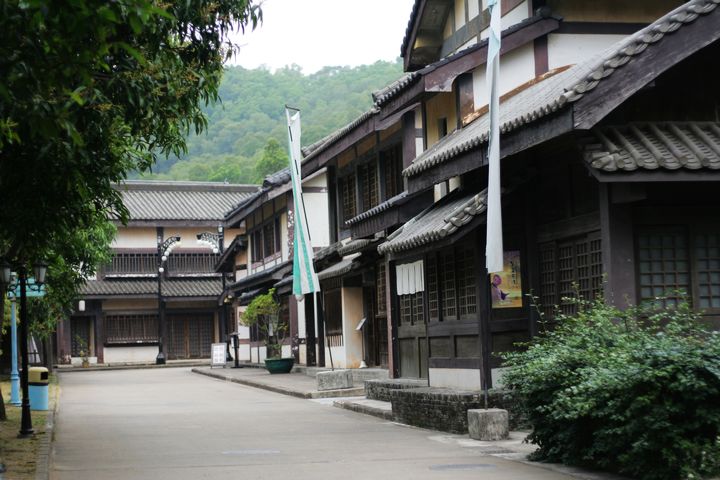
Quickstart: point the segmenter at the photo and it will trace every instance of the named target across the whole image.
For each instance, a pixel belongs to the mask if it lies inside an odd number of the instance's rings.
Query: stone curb
[[[340,401],[334,401],[333,406],[358,413],[374,416],[389,421],[393,421],[394,419],[392,411],[384,410],[352,402]]]
[[[56,367],[53,373],[80,372],[107,371],[122,370],[150,369],[167,368],[178,368],[201,367],[211,366],[206,362],[192,362],[194,363],[176,364],[167,364],[163,365],[147,364],[109,365],[85,367]]]
[[[38,451],[36,461],[35,480],[48,480],[49,478],[51,459],[51,449],[54,433],[55,416],[59,407],[59,400],[60,388],[58,383],[56,387],[56,392],[52,404],[52,409],[48,410],[48,415],[46,419],[45,430],[44,434],[38,441]]]
[[[299,391],[284,387],[269,385],[248,379],[233,377],[210,371],[193,368],[192,372],[220,380],[226,381],[256,388],[267,390],[272,392],[305,399],[331,398],[336,397],[359,396],[364,395],[364,387],[358,387],[350,389],[306,392]]]

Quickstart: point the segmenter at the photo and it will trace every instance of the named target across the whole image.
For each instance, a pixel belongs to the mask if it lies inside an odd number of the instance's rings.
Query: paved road
[[[403,426],[329,406],[315,401],[298,399],[197,375],[184,368],[61,373],[61,399],[56,424],[51,480],[154,479],[294,479],[469,479],[538,480],[571,478],[548,470],[481,454],[477,448],[463,446],[462,437]]]

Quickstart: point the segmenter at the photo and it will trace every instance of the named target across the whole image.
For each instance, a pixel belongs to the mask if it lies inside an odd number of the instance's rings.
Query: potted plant
[[[288,325],[280,319],[281,306],[275,295],[275,289],[271,289],[266,293],[255,297],[250,303],[241,318],[241,323],[246,326],[251,327],[256,325],[263,336],[267,352],[265,361],[266,369],[271,373],[289,373],[294,365],[294,357],[282,358],[282,346],[288,333]]]
[[[90,366],[89,359],[89,352],[87,342],[83,338],[76,334],[75,339],[77,344],[79,348],[79,355],[81,358],[82,363],[82,367],[87,368]]]

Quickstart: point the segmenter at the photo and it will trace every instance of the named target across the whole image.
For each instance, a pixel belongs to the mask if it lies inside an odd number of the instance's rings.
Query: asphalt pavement
[[[55,480],[174,479],[379,479],[484,479],[523,480],[568,479],[572,476],[542,467],[509,460],[464,436],[446,434],[400,425],[386,420],[332,407],[329,401],[302,399],[193,374],[188,368],[71,372],[60,374],[61,396],[56,420],[50,478]]]

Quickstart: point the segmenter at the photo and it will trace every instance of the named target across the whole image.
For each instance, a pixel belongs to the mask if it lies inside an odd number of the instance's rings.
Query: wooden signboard
[[[226,364],[226,343],[213,343],[211,346],[211,368],[218,366],[225,368]]]

